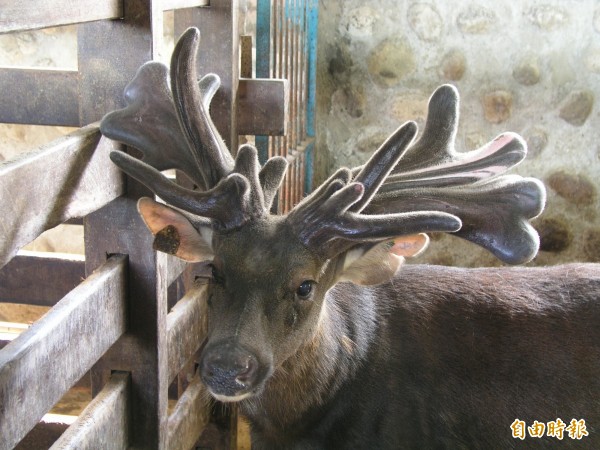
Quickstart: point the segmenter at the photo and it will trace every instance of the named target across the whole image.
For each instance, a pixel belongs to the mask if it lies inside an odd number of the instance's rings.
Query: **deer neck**
[[[329,291],[325,299],[323,309],[316,332],[311,340],[305,344],[279,367],[275,371],[261,394],[242,402],[242,413],[250,419],[254,428],[269,434],[277,434],[277,432],[293,433],[294,428],[299,430],[308,419],[315,420],[314,411],[322,408],[336,396],[343,384],[351,382],[359,368],[363,365],[376,334],[377,312],[373,296],[362,294],[359,302],[357,296],[351,292],[360,288],[343,282]]]

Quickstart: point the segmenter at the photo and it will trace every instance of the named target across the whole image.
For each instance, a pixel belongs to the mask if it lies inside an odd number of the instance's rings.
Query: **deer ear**
[[[210,259],[214,256],[211,245],[212,231],[209,226],[200,226],[196,228],[184,214],[152,199],[145,197],[138,201],[138,210],[146,225],[155,237],[153,246],[155,250],[174,255],[188,262],[198,262]]]
[[[377,244],[363,245],[353,248],[345,254],[339,268],[338,281],[348,281],[362,285],[374,285],[383,283],[390,280],[395,274],[404,261],[404,257],[412,257],[421,254],[427,247],[429,243],[429,237],[425,234],[415,234],[417,235],[404,236],[381,242]]]

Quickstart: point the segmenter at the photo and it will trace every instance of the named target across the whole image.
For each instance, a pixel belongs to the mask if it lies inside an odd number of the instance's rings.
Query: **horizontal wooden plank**
[[[22,155],[17,159],[5,162],[0,167],[0,209],[2,216],[0,223],[0,267],[4,266],[21,248],[46,230],[75,217],[81,217],[96,210],[123,193],[123,175],[110,160],[108,155],[115,143],[101,136],[98,126],[94,124],[78,130],[32,152]]]
[[[180,370],[199,348],[205,338],[206,328],[205,300],[206,286],[193,286],[186,294],[173,308],[167,316],[167,349],[169,372],[169,381],[173,380]]]
[[[0,68],[0,122],[5,123],[68,126],[74,127],[79,126],[78,71],[45,70],[12,68]]]
[[[77,255],[58,254],[47,252],[28,252],[23,251],[12,259],[9,263],[0,270],[0,302],[17,303],[44,306],[53,306],[85,278],[85,263],[83,256]]]
[[[208,422],[209,414],[208,394],[198,375],[196,375],[189,384],[186,390],[178,401],[175,408],[169,417],[168,422],[168,448],[171,450],[187,450],[193,447]]]
[[[0,351],[0,437],[0,450],[12,449],[42,417],[64,394],[73,385],[79,380],[126,330],[126,268],[127,260],[125,256],[115,256],[110,259],[64,298],[44,316]]]
[[[128,373],[117,372],[112,374],[111,378],[102,390],[83,411],[76,420],[53,445],[49,450],[116,450],[127,449],[129,445],[129,406],[130,398],[129,393],[130,377]]]
[[[123,0],[79,0],[75,1],[66,0],[23,1],[17,0],[0,0],[0,33],[30,30],[105,19],[115,19],[123,17]]]
[[[210,0],[163,0],[162,5],[163,10],[173,10],[187,8],[205,6],[210,6]]]
[[[250,79],[240,78],[238,90],[237,121],[239,135],[285,135],[287,131],[287,126],[289,114],[289,81],[281,79]]]

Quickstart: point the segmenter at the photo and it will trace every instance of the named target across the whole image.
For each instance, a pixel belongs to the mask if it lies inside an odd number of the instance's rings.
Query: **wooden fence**
[[[0,34],[77,23],[78,70],[72,71],[0,68],[0,122],[79,127],[75,132],[10,161],[0,163],[0,301],[52,306],[48,313],[0,350],[0,450],[14,448],[71,387],[83,379],[89,381],[94,399],[54,444],[52,449],[192,449],[210,418],[207,397],[193,367],[204,333],[204,287],[192,282],[200,266],[186,265],[172,257],[152,251],[151,237],[136,212],[136,200],[152,193],[132,179],[127,179],[109,162],[108,153],[117,144],[101,136],[97,123],[105,113],[122,106],[122,90],[142,63],[156,58],[163,34],[163,11],[174,10],[175,36],[189,26],[198,26],[202,34],[198,71],[218,73],[223,84],[212,103],[211,114],[226,143],[235,150],[240,135],[280,136],[257,138],[257,145],[268,145],[267,153],[286,155],[294,168],[281,193],[280,210],[298,201],[305,186],[305,156],[311,137],[306,103],[314,99],[308,42],[317,4],[295,0],[259,2],[259,39],[269,43],[256,51],[262,62],[255,79],[247,67],[252,45],[241,45],[238,29],[238,1],[232,0],[143,0],[49,0],[42,2],[0,0]],[[85,258],[65,258],[59,255],[28,254],[18,251],[44,231],[69,220],[84,224]],[[169,408],[169,394],[177,400]]]

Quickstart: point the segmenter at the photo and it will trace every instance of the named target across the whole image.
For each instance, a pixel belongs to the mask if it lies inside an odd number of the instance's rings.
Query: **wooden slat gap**
[[[54,444],[49,450],[112,449],[126,449],[129,444],[129,418],[130,398],[129,394],[130,384],[130,374],[125,372],[115,372],[102,390],[82,412],[76,420]]]
[[[114,256],[66,296],[44,316],[0,351],[0,434],[3,438],[0,442],[0,450],[10,449],[24,437],[42,417],[92,366],[126,330],[126,288],[125,284],[127,256]],[[31,389],[32,385],[42,389]]]

